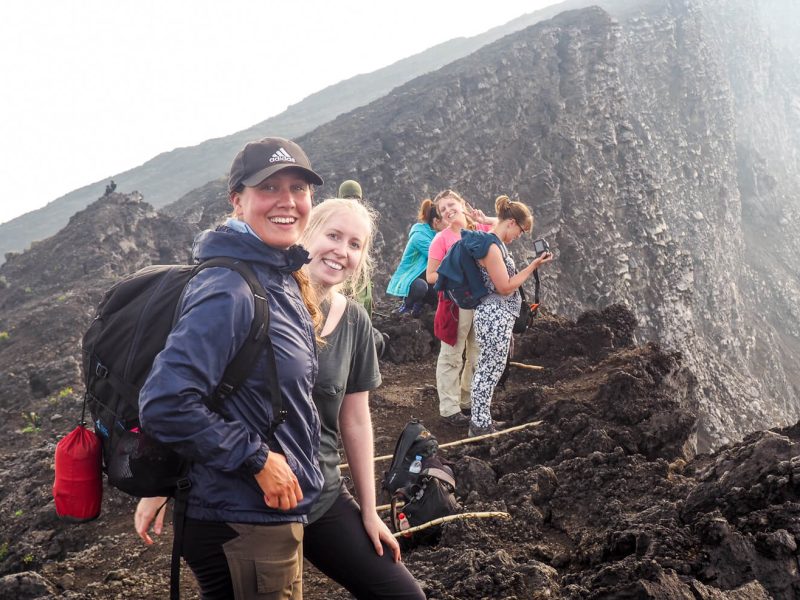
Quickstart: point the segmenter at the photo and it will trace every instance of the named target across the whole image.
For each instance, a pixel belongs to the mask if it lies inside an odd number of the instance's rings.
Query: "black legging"
[[[404,299],[404,303],[407,308],[411,308],[415,304],[424,304],[435,305],[437,301],[437,295],[432,285],[428,284],[424,277],[424,271],[423,274],[417,278],[411,283],[408,294]]]
[[[323,573],[344,587],[359,600],[424,600],[425,596],[414,578],[402,563],[395,563],[391,553],[385,545],[383,556],[378,556],[364,529],[359,506],[344,487],[332,507],[316,521],[305,528],[303,544],[305,557]]]

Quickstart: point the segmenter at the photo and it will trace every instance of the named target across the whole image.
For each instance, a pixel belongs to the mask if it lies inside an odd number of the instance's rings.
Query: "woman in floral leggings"
[[[472,412],[468,435],[473,436],[494,432],[495,428],[491,416],[491,402],[495,387],[504,369],[511,341],[513,324],[520,311],[521,299],[519,288],[539,266],[551,262],[553,255],[549,252],[544,252],[518,273],[506,245],[532,230],[533,217],[529,208],[520,202],[512,201],[505,195],[497,198],[495,206],[498,221],[489,232],[496,237],[496,242],[491,245],[485,257],[477,260],[485,284],[490,293],[482,298],[474,313],[474,329],[479,348],[479,357],[472,380],[471,391]]]

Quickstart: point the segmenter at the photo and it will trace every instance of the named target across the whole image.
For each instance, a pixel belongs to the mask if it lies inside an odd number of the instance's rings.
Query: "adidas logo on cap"
[[[282,146],[277,151],[273,153],[269,160],[270,163],[281,162],[288,162],[297,163],[296,159],[291,156]]]

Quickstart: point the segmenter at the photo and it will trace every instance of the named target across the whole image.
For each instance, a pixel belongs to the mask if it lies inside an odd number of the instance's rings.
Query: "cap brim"
[[[282,164],[271,165],[259,171],[242,181],[242,184],[248,187],[256,186],[269,177],[280,171],[291,168],[296,169],[302,172],[310,183],[317,185],[323,185],[324,181],[320,176],[310,169],[294,164],[280,163]]]

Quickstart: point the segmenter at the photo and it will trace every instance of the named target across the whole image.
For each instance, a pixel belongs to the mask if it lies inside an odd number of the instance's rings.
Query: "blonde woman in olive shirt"
[[[368,401],[370,391],[378,387],[381,381],[370,320],[363,306],[339,292],[344,283],[355,297],[369,280],[370,266],[369,252],[374,228],[371,210],[353,199],[329,199],[313,208],[308,226],[300,240],[312,259],[306,267],[325,319],[321,335],[324,342],[319,349],[319,371],[312,394],[321,419],[320,464],[324,479],[323,490],[311,510],[303,541],[305,558],[360,599],[425,599],[424,593],[400,560],[400,549],[397,541],[376,511],[374,470],[373,435]],[[338,439],[340,435],[359,504],[355,501],[343,484],[339,467]]]

